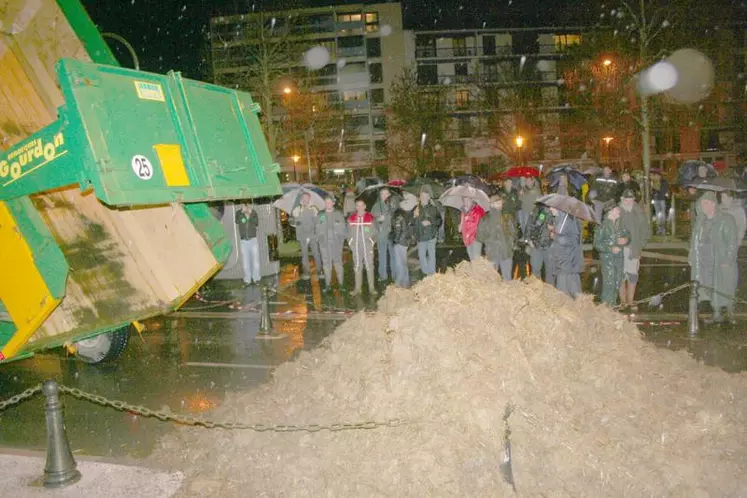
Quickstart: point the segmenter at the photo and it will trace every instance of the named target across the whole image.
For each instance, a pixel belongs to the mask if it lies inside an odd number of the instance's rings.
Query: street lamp
[[[607,67],[611,66],[613,62],[612,61],[611,59],[606,59],[603,61],[603,65],[606,67]]]
[[[610,144],[614,139],[614,137],[610,136],[606,136],[601,139],[605,142],[607,151],[607,164],[611,163],[610,162],[611,157],[610,150]]]
[[[291,94],[292,93],[292,89],[289,87],[287,86],[283,88],[283,93],[287,95]]]
[[[518,135],[515,139],[515,143],[519,151],[519,161],[520,165],[523,165],[523,146],[525,141],[523,137]]]
[[[293,163],[294,177],[294,181],[298,182],[297,171],[296,166],[299,160],[300,160],[300,156],[296,155],[293,155],[292,157]]]

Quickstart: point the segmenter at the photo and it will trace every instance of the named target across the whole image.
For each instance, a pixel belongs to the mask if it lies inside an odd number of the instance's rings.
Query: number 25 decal
[[[132,169],[136,176],[142,180],[150,180],[153,176],[153,168],[151,162],[144,156],[140,155],[136,155],[132,157],[131,163]]]

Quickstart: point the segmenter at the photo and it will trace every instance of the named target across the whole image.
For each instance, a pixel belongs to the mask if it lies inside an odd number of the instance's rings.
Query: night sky
[[[324,2],[317,0],[255,0],[81,0],[91,17],[102,32],[114,32],[127,39],[135,48],[143,70],[162,73],[172,69],[182,71],[185,76],[192,78],[205,77],[204,60],[209,19],[213,16],[249,12],[253,10],[276,10],[285,6],[321,6],[348,3],[362,3],[351,1]],[[474,28],[535,27],[557,25],[577,25],[584,22],[594,22],[594,9],[585,8],[588,0],[465,0],[461,3],[450,0],[410,0],[404,2],[405,27],[411,29],[452,29],[466,27]],[[118,42],[108,40],[122,66],[132,67],[131,58]]]

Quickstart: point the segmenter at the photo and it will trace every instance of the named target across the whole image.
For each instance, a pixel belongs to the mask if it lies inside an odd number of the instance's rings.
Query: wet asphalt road
[[[110,364],[88,365],[57,351],[7,365],[0,369],[0,399],[5,399],[44,380],[53,378],[68,386],[153,409],[200,415],[220,404],[226,392],[249,390],[265,380],[274,366],[291,358],[300,351],[316,347],[344,318],[342,312],[375,308],[375,299],[369,296],[354,298],[340,292],[322,294],[318,280],[297,281],[297,261],[283,263],[280,275],[274,283],[278,289],[270,304],[274,312],[291,313],[294,319],[274,320],[275,339],[258,339],[259,325],[259,291],[256,287],[242,288],[235,282],[217,282],[202,290],[203,301],[193,299],[185,307],[190,316],[171,316],[147,322],[148,331],[141,337],[134,333],[124,355]],[[76,453],[101,456],[142,458],[151,453],[159,437],[174,428],[173,424],[65,396],[65,419],[71,446]],[[703,327],[696,338],[688,337],[686,324],[662,325],[652,318],[650,323],[639,326],[648,339],[663,347],[687,350],[697,360],[731,371],[747,370],[747,331],[743,322],[735,326]],[[41,450],[45,448],[43,400],[37,397],[0,413],[0,445]],[[639,296],[644,297],[665,291],[689,280],[689,268],[683,264],[656,260],[643,260]],[[687,295],[685,291],[663,300],[660,312],[674,313],[687,311]],[[466,256],[462,248],[440,249],[439,258],[442,263],[453,264]],[[594,269],[587,269],[583,280],[587,291],[593,290]],[[221,318],[196,318],[194,314],[224,312]],[[352,288],[352,271],[347,267],[346,286]],[[411,274],[417,279],[416,262],[411,257]],[[684,256],[686,251],[668,250],[666,254]],[[743,256],[739,266],[747,273],[747,262]],[[747,300],[747,289],[742,289],[740,296]],[[737,306],[737,311],[747,312],[747,306]],[[243,305],[239,313],[233,303]]]

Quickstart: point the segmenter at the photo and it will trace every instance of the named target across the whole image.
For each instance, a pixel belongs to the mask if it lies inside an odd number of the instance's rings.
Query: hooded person
[[[484,245],[487,258],[501,274],[504,280],[512,280],[514,245],[516,241],[516,223],[512,214],[504,212],[504,196],[494,196],[490,198],[492,208],[479,222],[477,234],[477,240]]]
[[[419,201],[413,212],[414,224],[418,250],[419,261],[421,270],[424,275],[430,275],[436,273],[436,243],[442,223],[442,217],[439,209],[432,199],[433,195],[432,189],[429,185],[425,185],[420,189],[419,196]]]
[[[351,295],[358,295],[362,292],[363,272],[365,267],[368,282],[369,292],[372,295],[376,293],[374,278],[374,247],[376,235],[376,228],[374,216],[370,213],[366,211],[366,205],[364,201],[360,199],[356,201],[356,212],[351,215],[348,219],[348,243],[352,253],[355,281],[355,288]]]
[[[317,208],[311,204],[311,197],[309,193],[301,193],[300,204],[292,209],[291,216],[291,225],[295,227],[296,233],[296,237],[301,249],[302,278],[307,281],[311,276],[309,256],[309,247],[315,262],[316,269],[320,269],[321,265],[321,261],[318,244],[314,234],[317,220],[319,212]]]
[[[617,205],[612,205],[606,210],[604,219],[600,228],[594,233],[594,247],[600,254],[602,274],[602,287],[601,302],[613,308],[617,303],[619,292],[624,276],[624,257],[623,252],[629,241],[629,235],[621,220],[621,208]]]
[[[703,193],[696,203],[696,219],[692,233],[689,256],[689,261],[691,268],[691,279],[699,283],[698,300],[711,302],[713,317],[706,323],[719,323],[724,321],[724,308],[730,320],[733,321],[734,296],[737,278],[737,257],[739,245],[736,221],[733,216],[717,208],[717,198],[715,193],[708,191]]]
[[[651,237],[651,228],[649,218],[635,199],[635,191],[628,189],[622,195],[620,202],[622,224],[629,236],[628,244],[623,248],[624,270],[624,276],[620,288],[620,301],[622,305],[633,305],[639,274],[641,253]],[[632,310],[635,311],[635,305]]]
[[[344,244],[347,233],[347,227],[344,215],[341,211],[335,208],[335,199],[328,195],[325,199],[325,209],[319,213],[315,227],[315,236],[318,241],[326,286],[325,291],[329,292],[332,287],[332,276],[333,268],[336,273],[339,288],[342,290],[344,286],[343,253]]]
[[[388,280],[389,276],[388,268],[394,269],[394,260],[393,245],[390,239],[390,235],[392,227],[392,218],[395,212],[399,207],[399,198],[393,195],[389,188],[382,188],[379,192],[379,197],[373,207],[371,213],[375,217],[378,251],[378,268],[379,280],[382,282]]]
[[[555,287],[559,290],[574,298],[581,294],[581,286],[580,275],[584,267],[584,261],[581,240],[581,224],[579,220],[570,214],[551,207],[550,211],[554,217],[550,231],[552,242],[550,249],[553,267],[555,274]]]

